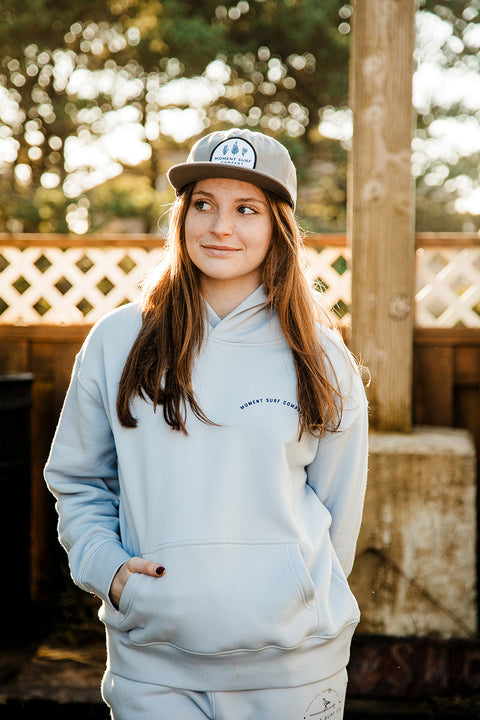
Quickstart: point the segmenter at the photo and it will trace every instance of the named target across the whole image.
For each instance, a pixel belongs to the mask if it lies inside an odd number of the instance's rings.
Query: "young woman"
[[[67,551],[74,582],[103,599],[100,615],[107,632],[108,662],[102,688],[114,720],[198,719],[233,720],[342,718],[351,638],[360,615],[346,579],[352,568],[365,491],[367,460],[367,404],[360,376],[339,335],[321,320],[316,299],[303,273],[301,237],[294,218],[297,174],[286,149],[272,138],[243,129],[212,133],[196,143],[186,162],[170,169],[168,176],[178,195],[172,210],[165,261],[146,281],[140,302],[121,307],[96,323],[79,354],[46,469],[47,483],[57,499],[60,540]]]

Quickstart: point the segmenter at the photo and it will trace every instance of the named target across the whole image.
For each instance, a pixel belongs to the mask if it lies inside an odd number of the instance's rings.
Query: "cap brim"
[[[176,165],[170,168],[167,173],[167,177],[170,183],[175,189],[177,194],[181,194],[184,187],[189,183],[214,177],[242,180],[257,185],[262,188],[272,191],[279,195],[294,207],[294,201],[284,186],[273,179],[268,175],[253,169],[227,165],[222,163],[202,162],[190,162]]]

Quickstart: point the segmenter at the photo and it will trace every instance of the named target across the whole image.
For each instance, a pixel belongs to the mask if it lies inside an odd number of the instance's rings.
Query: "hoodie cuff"
[[[88,558],[80,575],[78,584],[86,590],[96,595],[105,601],[110,602],[109,595],[111,584],[116,573],[121,566],[130,559],[130,556],[119,543],[113,541],[109,541],[104,543]]]

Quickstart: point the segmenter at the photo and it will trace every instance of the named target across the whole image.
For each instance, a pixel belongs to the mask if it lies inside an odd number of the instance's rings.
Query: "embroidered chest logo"
[[[296,401],[292,401],[280,398],[272,397],[261,397],[248,400],[239,406],[241,410],[245,410],[251,408],[261,405],[272,405],[283,406],[288,407],[294,410],[299,410],[298,405]]]

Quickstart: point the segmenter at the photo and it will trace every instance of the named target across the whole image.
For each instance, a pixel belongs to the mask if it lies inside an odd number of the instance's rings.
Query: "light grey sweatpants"
[[[272,720],[339,720],[343,718],[348,673],[344,669],[329,678],[299,687],[225,692],[196,692],[137,682],[106,672],[102,684],[102,691],[105,702],[110,706],[112,720]]]

